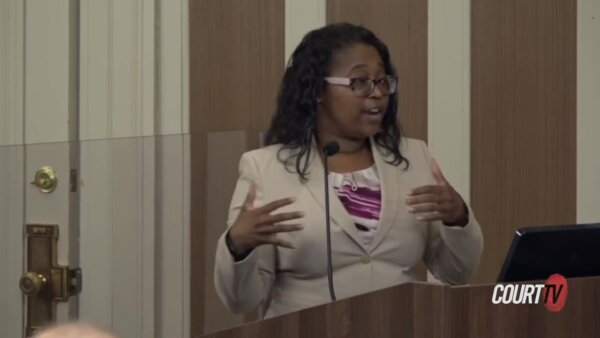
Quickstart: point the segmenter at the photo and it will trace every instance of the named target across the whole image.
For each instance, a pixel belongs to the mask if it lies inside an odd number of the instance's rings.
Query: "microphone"
[[[339,151],[339,144],[335,141],[330,141],[332,142],[328,142],[323,148],[324,153],[327,160],[327,157],[332,156],[338,153]]]
[[[331,300],[334,301],[336,300],[333,284],[333,272],[332,268],[331,245],[330,216],[329,194],[328,165],[328,157],[335,155],[339,152],[339,144],[334,141],[329,141],[323,148],[324,156],[325,154],[324,161],[325,199],[326,232],[326,239],[327,261],[327,272],[329,289]]]

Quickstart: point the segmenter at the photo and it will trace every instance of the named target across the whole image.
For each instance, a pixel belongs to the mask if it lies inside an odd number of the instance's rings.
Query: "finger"
[[[268,225],[273,225],[273,224],[304,217],[304,213],[302,212],[284,212],[286,213],[281,213],[272,215],[268,215],[264,216],[259,219],[259,224]]]
[[[291,197],[289,198],[285,198],[273,201],[256,209],[258,213],[264,214],[268,214],[275,210],[287,205],[291,204],[295,202],[295,198]]]
[[[273,234],[283,232],[293,232],[301,230],[304,228],[301,224],[276,224],[272,226],[267,226],[258,228],[257,231],[260,234]]]
[[[439,194],[439,191],[440,193],[442,187],[438,185],[424,185],[426,186],[422,186],[415,188],[414,188],[410,191],[409,196],[414,196],[424,194]]]
[[[439,203],[441,199],[439,195],[435,194],[420,194],[422,195],[417,195],[413,197],[410,197],[406,199],[406,204],[410,206],[410,205],[414,205],[426,203]]]
[[[418,220],[426,222],[429,222],[441,220],[445,219],[447,216],[446,214],[438,212],[430,212],[432,213],[427,213],[419,214],[415,216]]]
[[[440,204],[434,203],[425,203],[423,204],[413,205],[408,208],[409,212],[414,213],[427,213],[434,212],[438,211],[439,205]]]
[[[457,208],[455,204],[451,203],[440,203],[442,204],[438,204],[437,211],[441,213],[449,215],[454,213]]]
[[[433,175],[436,181],[439,185],[449,185],[443,174],[439,165],[435,159],[433,159],[432,164],[432,169]]]
[[[249,210],[253,209],[256,196],[257,187],[255,183],[253,181],[251,184],[245,200],[243,206],[244,209]]]

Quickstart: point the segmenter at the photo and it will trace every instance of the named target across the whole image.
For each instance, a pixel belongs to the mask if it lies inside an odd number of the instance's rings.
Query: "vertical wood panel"
[[[482,226],[486,243],[476,280],[490,282],[496,279],[516,227],[569,223],[575,222],[576,200],[576,105],[575,97],[576,79],[576,1],[515,0],[503,2],[485,0],[472,3],[472,95],[471,99],[472,109],[472,171],[471,198],[474,209]]]
[[[428,39],[427,26],[427,1],[413,0],[376,0],[372,1],[352,0],[328,0],[327,5],[327,22],[330,23],[343,21],[363,25],[375,32],[380,39],[388,46],[394,64],[399,76],[399,104],[398,115],[406,135],[427,141],[427,67],[428,63],[427,52]]]
[[[195,132],[253,129],[266,129],[274,111],[278,88],[284,69],[284,23],[284,14],[283,1],[259,0],[191,0],[190,5],[190,51],[191,55],[190,74],[191,109],[190,118],[190,131]]]
[[[284,69],[284,1],[258,0],[190,0],[190,123],[191,139],[190,143],[191,169],[191,228],[190,241],[191,261],[190,274],[191,338],[210,330],[219,329],[241,323],[242,317],[223,313],[212,284],[214,258],[215,236],[225,230],[228,205],[237,176],[237,163],[242,152],[258,146],[258,133],[267,129],[275,108],[278,89]]]
[[[239,315],[235,315],[225,308],[213,290],[214,270],[214,256],[218,239],[226,228],[227,215],[232,194],[239,174],[238,169],[239,158],[249,148],[246,142],[246,133],[242,131],[208,133],[207,138],[207,157],[206,190],[209,195],[207,199],[205,254],[206,259],[205,280],[206,289],[212,291],[205,294],[205,332],[214,332],[229,328],[233,325],[237,326],[243,322],[243,318]]]

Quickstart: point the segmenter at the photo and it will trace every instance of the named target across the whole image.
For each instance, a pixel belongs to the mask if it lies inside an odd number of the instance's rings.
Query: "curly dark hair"
[[[358,43],[368,44],[377,50],[384,64],[386,74],[397,75],[392,64],[387,46],[367,28],[347,23],[336,23],[312,31],[306,34],[290,58],[281,83],[277,101],[277,106],[270,127],[265,136],[265,145],[283,144],[277,156],[289,172],[298,172],[301,181],[306,181],[310,158],[312,138],[316,136],[317,106],[317,98],[321,96],[325,84],[323,78],[329,75],[335,53]],[[374,136],[374,141],[394,156],[389,163],[397,166],[405,162],[408,169],[408,160],[402,156],[399,148],[402,134],[400,125],[397,119],[398,96],[397,92],[390,96],[387,109],[382,120],[382,130]],[[292,150],[286,158],[282,158],[282,150]]]

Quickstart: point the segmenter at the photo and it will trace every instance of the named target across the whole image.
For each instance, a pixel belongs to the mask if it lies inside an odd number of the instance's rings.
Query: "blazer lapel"
[[[372,253],[382,241],[393,225],[398,211],[398,208],[402,203],[399,193],[399,189],[401,170],[385,161],[392,159],[391,155],[385,155],[381,153],[382,150],[376,144],[372,137],[371,139],[371,146],[374,159],[380,179],[382,206],[380,213],[380,223],[369,249]]]
[[[369,251],[362,243],[353,220],[337,196],[331,184],[331,180],[329,180],[329,188],[330,213],[332,224],[336,224],[354,240],[360,248],[367,252]],[[318,154],[316,146],[313,145],[311,152],[311,156],[309,168],[308,179],[305,185],[315,199],[316,199],[323,209],[323,222],[325,222],[324,170],[324,166],[321,159]]]

